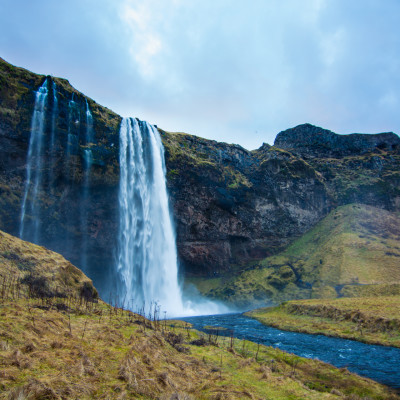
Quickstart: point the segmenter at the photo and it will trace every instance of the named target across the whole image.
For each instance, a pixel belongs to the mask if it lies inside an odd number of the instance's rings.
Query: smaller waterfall
[[[57,87],[55,82],[53,80],[52,85],[53,99],[53,103],[51,119],[51,130],[50,145],[48,163],[48,184],[49,190],[52,194],[53,192],[54,172],[55,168],[56,154],[56,134],[57,126],[58,110]]]
[[[76,155],[77,150],[79,146],[79,139],[80,127],[81,119],[80,108],[78,103],[74,101],[74,93],[72,93],[72,97],[68,104],[68,110],[69,108],[68,117],[68,125],[67,148],[67,162],[69,165],[71,155]]]
[[[86,99],[85,98],[86,106],[86,144],[94,142],[93,141],[93,132],[94,134],[93,127],[93,117],[88,103]]]
[[[51,139],[50,146],[52,153],[54,152],[55,140],[55,135],[57,122],[58,112],[58,108],[57,89],[56,84],[53,80],[52,84],[53,96],[53,107],[52,111],[51,128]]]
[[[90,148],[86,148],[83,153],[83,163],[82,167],[84,176],[83,183],[82,200],[80,210],[80,228],[82,237],[81,260],[81,266],[85,272],[87,271],[88,247],[88,207],[90,192],[89,186],[90,184],[90,176],[92,161],[92,152]],[[86,101],[86,122],[85,141],[87,146],[93,142],[93,119],[87,100]]]
[[[45,115],[46,101],[48,93],[48,82],[47,78],[36,93],[35,102],[31,125],[31,132],[27,160],[27,174],[23,199],[21,208],[20,229],[19,236],[23,239],[28,239],[38,244],[39,238],[40,207],[38,203],[38,194],[42,181],[42,151],[44,139],[45,121]],[[31,219],[27,222],[27,211]]]
[[[177,255],[174,230],[170,214],[165,177],[166,172],[162,142],[157,129],[148,123],[129,118],[123,118],[120,130],[120,177],[119,200],[120,219],[117,270],[121,283],[118,294],[121,301],[131,309],[144,308],[146,313],[157,305],[170,316],[209,314],[226,312],[227,309],[205,299],[196,302],[184,300],[178,281],[178,272]]]

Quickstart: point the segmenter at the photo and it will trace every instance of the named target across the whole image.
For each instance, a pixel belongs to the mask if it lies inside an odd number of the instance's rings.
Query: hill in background
[[[278,303],[285,300],[293,299],[349,297],[400,294],[400,218],[398,214],[367,205],[353,204],[337,208],[304,235],[292,243],[285,251],[265,259],[258,263],[254,263],[237,277],[221,278],[208,282],[196,282],[203,293],[212,297],[216,297],[245,307],[262,302]]]

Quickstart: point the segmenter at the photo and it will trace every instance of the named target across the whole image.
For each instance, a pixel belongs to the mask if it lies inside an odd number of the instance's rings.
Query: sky
[[[77,89],[101,104],[124,116],[138,117],[169,131],[180,131],[215,140],[238,144],[250,150],[257,148],[264,142],[272,144],[278,132],[303,123],[311,123],[341,134],[356,133],[400,132],[400,0],[67,0],[0,0],[0,57],[13,64],[35,72],[66,78]]]

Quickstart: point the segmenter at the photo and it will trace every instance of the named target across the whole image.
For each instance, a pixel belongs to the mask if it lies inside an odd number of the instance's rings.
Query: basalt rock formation
[[[159,129],[164,146],[167,171],[167,184],[176,227],[178,254],[182,273],[201,276],[215,276],[236,271],[251,262],[271,255],[282,249],[311,228],[337,206],[354,202],[368,204],[392,211],[400,210],[400,170],[399,137],[393,133],[376,135],[340,135],[306,124],[278,134],[274,147],[265,144],[252,152],[240,146],[217,142],[182,133],[171,133]],[[121,117],[78,92],[64,79],[47,77],[48,97],[45,108],[44,146],[41,154],[42,180],[38,193],[41,215],[41,234],[39,243],[62,254],[89,275],[102,294],[103,282],[111,275],[115,260],[115,250],[118,224],[119,136]],[[26,178],[27,157],[36,92],[45,81],[46,77],[15,67],[0,59],[0,229],[18,236]],[[92,116],[93,138],[87,139],[88,121],[86,117],[89,109]],[[91,151],[90,174],[86,169],[86,156]]]

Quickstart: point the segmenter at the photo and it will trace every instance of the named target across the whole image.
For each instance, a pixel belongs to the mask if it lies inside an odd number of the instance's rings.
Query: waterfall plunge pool
[[[179,318],[192,324],[193,328],[204,332],[206,326],[221,327],[226,329],[219,335],[233,335],[234,337],[260,343],[267,346],[271,346],[302,357],[318,360],[329,363],[339,368],[346,368],[350,371],[394,388],[400,388],[400,349],[398,348],[367,344],[351,340],[318,335],[314,335],[280,330],[263,324],[257,320],[247,317],[242,314],[223,314],[219,315],[214,315]]]

